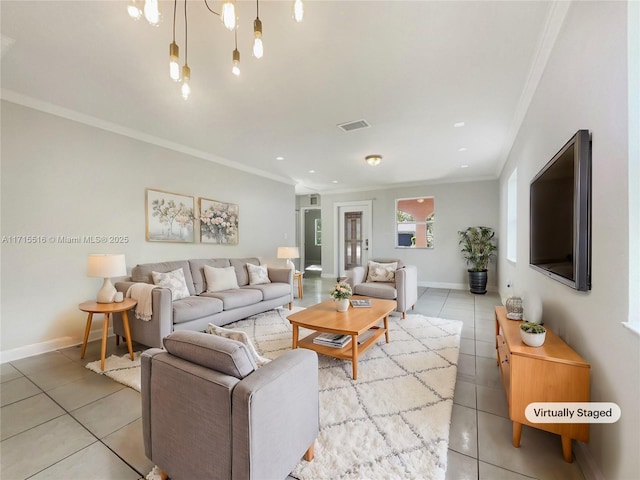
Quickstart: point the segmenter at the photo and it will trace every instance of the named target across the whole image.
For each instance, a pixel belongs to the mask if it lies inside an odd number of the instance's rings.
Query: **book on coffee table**
[[[313,339],[313,343],[321,345],[339,348],[343,347],[351,341],[351,337],[349,335],[339,334],[326,333],[322,333]]]
[[[369,299],[355,299],[351,300],[351,305],[355,308],[364,308],[371,307],[371,300]]]

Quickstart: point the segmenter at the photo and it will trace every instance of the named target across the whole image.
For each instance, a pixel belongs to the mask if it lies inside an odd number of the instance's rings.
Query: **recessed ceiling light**
[[[308,173],[312,174],[316,173],[315,170],[309,170]]]
[[[276,160],[280,161],[284,160],[284,157],[282,156],[278,156],[277,155]]]
[[[459,128],[465,126],[465,122],[457,122],[453,124],[454,128]]]
[[[333,180],[332,182],[333,184],[337,184],[339,182],[337,180]]]
[[[463,152],[467,151],[467,148],[466,147],[462,147],[458,149],[459,152]]]
[[[467,168],[470,166],[465,164],[463,166],[462,164],[460,168],[464,168],[462,169]]]

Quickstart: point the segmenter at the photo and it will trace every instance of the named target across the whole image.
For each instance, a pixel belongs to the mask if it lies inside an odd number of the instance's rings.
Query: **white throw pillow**
[[[204,271],[207,287],[206,292],[215,292],[239,288],[238,285],[234,266],[220,268],[212,267],[208,265],[204,265]]]
[[[368,261],[368,271],[367,282],[395,282],[395,272],[397,269],[397,262],[389,263],[380,263],[372,261]]]
[[[172,293],[172,301],[178,300],[184,298],[189,297],[190,293],[187,286],[183,270],[184,269],[180,268],[179,269],[165,273],[152,271],[152,277],[155,285],[160,287],[169,288]]]
[[[249,285],[267,284],[271,282],[268,276],[268,269],[266,265],[256,265],[249,263],[246,264],[249,276]]]
[[[245,332],[236,330],[228,329],[211,324],[209,324],[206,332],[210,334],[216,335],[238,341],[246,345],[249,351],[258,367],[260,367],[271,361],[270,359],[260,356],[256,350],[248,336]]]

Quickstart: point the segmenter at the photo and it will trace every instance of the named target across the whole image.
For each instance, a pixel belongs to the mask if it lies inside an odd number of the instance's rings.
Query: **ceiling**
[[[305,18],[299,25],[291,17],[292,1],[260,1],[259,14],[263,24],[264,58],[257,60],[251,56],[252,28],[257,3],[238,0],[238,48],[241,53],[241,76],[231,74],[234,37],[200,0],[188,0],[188,62],[191,69],[192,97],[183,101],[179,86],[168,77],[168,46],[172,39],[173,2],[159,2],[163,20],[158,28],[127,16],[125,1],[5,1],[0,2],[2,42],[1,97],[295,185],[297,194],[344,192],[432,182],[448,182],[497,178],[544,65],[555,3],[539,1],[305,1]],[[176,39],[184,62],[184,1],[178,1]],[[364,119],[371,127],[346,133],[336,125]],[[377,168],[365,164],[364,156],[378,153],[384,158]],[[219,11],[220,1],[209,0],[209,5]]]

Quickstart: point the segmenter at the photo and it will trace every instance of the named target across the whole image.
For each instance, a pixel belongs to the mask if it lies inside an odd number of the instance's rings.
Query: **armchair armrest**
[[[288,352],[260,368],[237,384],[232,393],[233,429],[233,479],[286,478],[318,436],[319,424],[318,362],[316,353],[305,349],[297,349]]]
[[[397,311],[403,312],[403,316],[408,309],[413,307],[417,300],[417,267],[413,265],[406,265],[396,271]]]
[[[350,285],[352,289],[358,284],[363,283],[365,279],[365,267],[361,266],[356,266],[346,272],[347,276],[346,277],[346,282]]]

